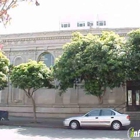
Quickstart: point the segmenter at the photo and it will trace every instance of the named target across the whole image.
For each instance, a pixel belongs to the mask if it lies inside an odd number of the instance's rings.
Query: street
[[[4,126],[1,125],[0,128],[0,137],[2,140],[6,139],[4,140],[63,140],[61,139],[66,140],[87,140],[128,140],[127,135],[127,131],[125,130],[118,131],[108,130],[104,130],[82,129],[78,130],[62,129],[54,128],[56,129],[50,128],[40,128],[22,127]],[[134,140],[137,140],[135,137]]]

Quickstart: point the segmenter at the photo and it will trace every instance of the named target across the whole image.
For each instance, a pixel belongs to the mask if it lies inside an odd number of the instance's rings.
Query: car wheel
[[[73,129],[77,129],[81,126],[80,125],[78,121],[72,121],[70,124],[70,128]]]
[[[119,121],[115,121],[111,123],[113,124],[111,126],[113,130],[120,130],[122,127],[121,123]]]
[[[2,117],[1,120],[2,121],[6,120]]]

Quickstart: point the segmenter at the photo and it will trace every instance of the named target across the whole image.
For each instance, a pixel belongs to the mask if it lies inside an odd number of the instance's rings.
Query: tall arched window
[[[14,65],[16,66],[22,63],[23,63],[23,59],[21,57],[17,57],[15,60]]]
[[[12,97],[14,102],[18,102],[16,103],[20,102],[18,101],[23,102],[23,98],[24,94],[22,93],[23,91],[21,89],[17,88],[11,87],[12,89],[12,93],[11,93],[13,97]],[[16,66],[23,63],[23,61],[24,61],[22,57],[18,56],[17,56],[14,61],[14,66]]]
[[[45,66],[50,67],[54,65],[54,57],[51,53],[45,52],[40,55],[38,60],[41,61],[42,61],[47,65]]]

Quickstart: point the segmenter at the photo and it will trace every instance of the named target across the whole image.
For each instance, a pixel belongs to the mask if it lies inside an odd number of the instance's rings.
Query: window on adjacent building
[[[106,26],[106,21],[97,21],[97,26]]]
[[[63,28],[69,28],[70,27],[70,23],[62,23],[61,26]]]
[[[77,27],[85,27],[85,22],[78,22],[77,25]]]
[[[87,26],[92,27],[93,26],[93,22],[87,22]]]

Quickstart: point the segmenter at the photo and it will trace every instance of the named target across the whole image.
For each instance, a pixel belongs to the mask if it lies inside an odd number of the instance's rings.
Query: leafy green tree
[[[8,78],[7,77],[9,71],[9,67],[8,69],[10,63],[8,58],[6,57],[2,51],[0,51],[0,90],[5,89],[3,88],[7,87]]]
[[[35,101],[33,97],[34,92],[43,87],[51,88],[52,86],[51,82],[53,81],[51,71],[43,62],[30,61],[26,63],[24,63],[14,67],[12,70],[10,78],[12,83],[14,87],[19,88],[23,90],[27,96],[27,97],[31,99],[33,106],[34,120],[36,123],[36,108]]]
[[[88,36],[83,36],[82,34],[78,33],[74,33],[73,36],[72,41],[64,46],[64,52],[61,57],[57,59],[56,63],[54,67],[54,77],[59,81],[59,85],[58,85],[61,94],[63,93],[69,88],[73,87],[77,85],[77,82],[83,82],[83,85],[86,92],[85,93],[93,95],[98,97],[100,103],[103,103],[103,97],[107,87],[111,88],[118,87],[119,87],[124,83],[126,75],[126,62],[125,64],[126,58],[126,51],[124,43],[125,43],[124,38],[121,37],[113,32],[103,32],[101,36],[94,36],[90,34],[86,35]]]
[[[140,29],[136,29],[138,30],[134,30],[128,33],[128,37],[126,45],[127,49],[128,47],[127,60],[127,65],[128,63],[127,72],[128,75],[127,76],[128,79],[126,80],[140,80]]]

